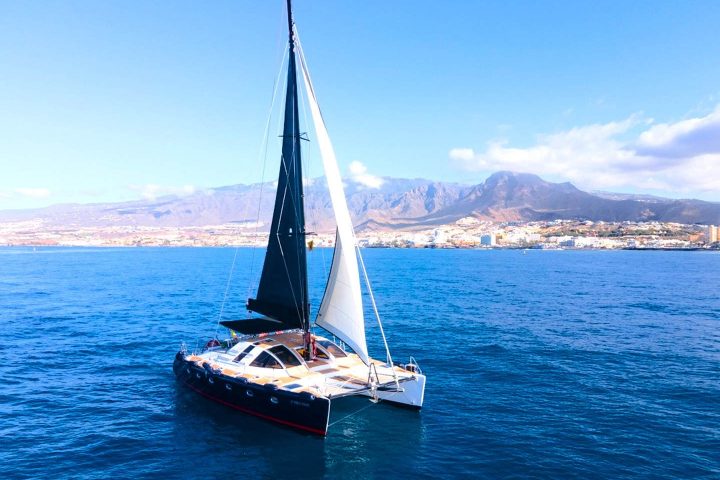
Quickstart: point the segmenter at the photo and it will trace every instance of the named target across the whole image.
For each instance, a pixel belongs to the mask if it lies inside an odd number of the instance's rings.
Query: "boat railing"
[[[410,356],[408,365],[412,365],[417,373],[422,374],[423,374],[422,370],[416,360],[413,356]]]
[[[197,338],[193,352],[195,355],[211,351],[226,351],[231,348],[240,341],[237,337],[221,340],[214,338],[208,340],[204,338]]]

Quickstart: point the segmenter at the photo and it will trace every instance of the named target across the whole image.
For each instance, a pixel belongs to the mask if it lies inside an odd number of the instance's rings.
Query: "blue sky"
[[[720,201],[720,8],[720,1],[493,2],[408,0],[378,1],[295,0],[295,16],[318,95],[343,172],[373,187],[380,176],[419,177],[475,184],[501,168],[536,173],[551,181],[573,181],[579,188],[656,194]],[[192,2],[172,1],[0,1],[0,209],[37,207],[57,203],[118,201],[257,181],[263,178],[260,150],[272,92],[284,49],[284,4],[283,0]],[[276,158],[267,158],[266,181],[276,177]],[[311,164],[310,175],[319,175],[319,161]],[[274,141],[278,123],[273,120],[270,138]]]

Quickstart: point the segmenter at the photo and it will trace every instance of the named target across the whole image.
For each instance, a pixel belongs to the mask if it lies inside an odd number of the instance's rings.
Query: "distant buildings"
[[[658,222],[598,222],[563,220],[544,222],[491,222],[469,218],[451,224],[410,231],[395,230],[358,232],[358,244],[363,247],[419,248],[482,248],[619,249],[623,248],[652,249],[662,248],[673,249],[697,248],[720,249],[720,234],[718,226],[692,225]],[[82,227],[45,225],[42,221],[0,222],[0,245],[128,246],[266,246],[268,233],[265,226],[238,223],[193,227],[152,227],[130,226]],[[332,247],[336,237],[334,232],[319,232],[312,236],[313,247]]]
[[[481,235],[480,240],[480,244],[484,246],[496,246],[497,244],[496,236],[493,232],[489,234]]]
[[[707,227],[706,240],[707,238],[707,243],[714,243],[719,241],[718,238],[718,234],[719,226],[710,225]]]
[[[447,236],[446,232],[442,229],[435,229],[432,234],[430,244],[436,246],[441,246],[447,244]]]

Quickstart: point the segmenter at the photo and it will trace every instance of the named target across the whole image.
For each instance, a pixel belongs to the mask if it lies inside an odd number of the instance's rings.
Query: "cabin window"
[[[240,353],[237,357],[233,359],[233,362],[240,362],[254,347],[254,345],[250,345]]]
[[[327,340],[324,340],[317,342],[321,345],[330,353],[334,356],[339,358],[340,357],[345,357],[348,355],[334,343]]]
[[[298,366],[302,365],[301,360],[284,345],[278,345],[269,349],[269,351],[273,354],[286,366]]]
[[[279,369],[283,368],[282,364],[274,357],[267,352],[263,351],[253,361],[250,365],[254,367],[268,368]]]

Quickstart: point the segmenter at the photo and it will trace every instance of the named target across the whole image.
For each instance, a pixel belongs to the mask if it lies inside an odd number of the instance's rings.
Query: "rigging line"
[[[263,157],[261,179],[259,187],[259,195],[258,210],[255,223],[255,231],[254,238],[257,238],[257,231],[259,223],[260,210],[261,206],[264,180],[267,161],[267,147],[273,107],[276,99],[278,87],[282,72],[284,61],[288,48],[286,47],[283,51],[279,71],[274,82],[270,105],[262,141],[258,153],[258,157]],[[214,336],[217,337],[218,332],[226,304],[239,251],[239,246],[236,246],[222,302],[219,311]],[[252,278],[256,245],[253,240],[252,255],[250,269],[250,278]],[[248,284],[248,297],[252,284]],[[248,202],[245,205],[247,211]],[[244,219],[245,214],[241,215]]]
[[[296,228],[298,231],[298,240],[303,239],[305,234],[305,226],[303,220],[303,225],[299,225],[300,209],[302,208],[302,204],[298,207],[296,200],[295,195],[291,195],[290,199],[292,204],[293,213],[295,214],[295,226],[301,228]],[[299,131],[293,131],[293,136],[290,166],[297,181],[297,155],[301,153],[296,151],[296,146],[300,145],[298,140]],[[296,256],[297,266],[297,270],[301,287],[300,298],[302,312],[300,316],[305,322],[309,321],[303,317],[304,312],[304,297],[307,297],[308,293],[303,291],[304,283],[302,278],[303,274],[300,263],[300,255]],[[281,218],[284,212],[285,202],[289,182],[286,181],[285,191],[283,193],[283,200],[280,213]],[[283,254],[283,261],[290,284],[292,285],[292,281],[290,273]],[[288,167],[283,156],[282,161],[282,165],[288,178]],[[295,108],[292,108],[293,122],[293,130],[295,125]],[[293,292],[293,300],[297,309],[297,299]],[[297,87],[296,85],[294,100],[297,104]],[[304,239],[302,243],[302,248],[305,248]],[[290,51],[290,56],[294,53]],[[283,129],[283,139],[285,133]],[[299,181],[302,182],[302,176]],[[296,240],[296,248],[298,243]]]
[[[239,250],[239,247],[236,247],[235,250],[232,263],[225,290],[220,310],[218,315],[218,319],[216,324],[215,333],[213,338],[217,338],[218,332],[224,309],[227,299],[234,270]]]
[[[314,88],[307,65],[302,44],[299,35],[295,27],[294,31],[296,38],[296,44],[300,62],[300,66],[307,81],[305,83],[309,96],[312,96],[316,104],[321,121],[324,123],[322,112],[318,103]],[[353,246],[357,249],[357,240],[354,231],[354,227],[352,223],[352,219],[351,218],[349,228]],[[335,244],[335,248],[337,248],[337,237],[336,235]],[[388,355],[389,357],[389,349],[386,348]],[[377,315],[378,321],[381,321]],[[368,282],[368,288],[369,286],[369,279]]]
[[[307,175],[308,181],[308,187],[315,185],[310,174],[311,159],[313,158],[311,154],[312,142],[309,141],[309,134],[308,137],[308,145],[306,149],[304,157]],[[306,103],[310,101],[306,96],[305,89],[301,88],[299,90],[302,101],[301,101],[304,124],[309,131],[311,124],[308,120],[307,109]],[[317,207],[310,210],[312,219],[311,220],[314,232],[319,232]],[[321,248],[321,255],[324,277],[328,277],[329,273],[328,273],[325,255],[325,249]]]
[[[297,173],[297,156],[300,155],[300,162],[298,162],[302,172],[302,159],[301,150],[296,152],[296,146],[300,145],[299,141],[300,135],[300,131],[294,131],[292,147],[292,166],[294,169],[294,173]],[[294,195],[291,199],[296,221],[300,218],[300,210],[303,208],[302,199],[299,207],[296,203]],[[296,84],[294,100],[295,104],[299,103],[298,100],[297,75],[297,66],[296,68]],[[299,118],[295,118],[295,108],[292,109],[293,119],[293,128],[296,122],[299,124]],[[303,216],[303,224],[301,229],[303,234],[305,233],[304,214]],[[302,174],[299,178],[302,190]],[[304,197],[304,190],[303,195]]]
[[[352,416],[353,416],[373,406],[378,404],[381,399],[377,399],[380,400],[376,403],[372,402],[365,406],[345,416],[340,419],[333,422],[328,425],[328,427],[332,426],[344,421]]]
[[[287,180],[288,176],[288,169],[283,155],[281,158],[281,165],[285,171],[286,180],[282,198],[281,207],[278,218],[278,225],[275,233],[286,273],[293,297],[293,301],[297,310],[298,307],[297,302],[292,286],[292,280],[280,239],[281,232],[280,231],[280,224],[284,213],[285,201],[287,197],[287,193],[291,183]],[[293,196],[291,194],[291,201],[293,200]],[[299,257],[298,259],[298,270],[299,268]],[[297,211],[295,218],[297,221]],[[294,162],[294,155],[293,157],[293,164]],[[297,222],[295,226],[297,227]]]
[[[393,367],[392,359],[389,348],[384,331],[379,314],[368,276],[360,249],[356,243],[355,248],[357,257],[361,266],[368,291],[376,318],[377,318],[378,323],[382,337],[386,350],[388,366]],[[397,383],[397,376],[394,369],[392,369],[394,377]]]
[[[293,126],[292,159],[291,166],[297,182],[298,179],[298,169],[302,172],[302,154],[300,146],[299,118],[296,117],[296,107],[298,103],[297,72],[297,66],[295,72],[295,88],[293,100],[294,102],[292,110],[293,119]],[[296,226],[299,226],[298,231],[298,240],[301,233],[303,238],[302,246],[305,248],[304,236],[306,231],[305,224],[304,211],[303,206],[304,198],[300,198],[300,205],[297,204],[297,196],[293,195],[291,198],[293,209],[295,214]],[[300,257],[298,254],[297,259],[297,271],[300,276],[299,280],[301,285],[303,284],[302,271],[300,263]],[[303,183],[302,173],[299,178],[299,189],[303,191],[303,197],[304,197]],[[299,221],[301,212],[303,213],[302,218],[302,226]],[[299,130],[295,131],[296,122]],[[298,156],[301,158],[298,163]]]
[[[295,139],[298,132],[294,132],[295,114],[295,109],[293,104],[292,113],[293,128],[292,143],[290,165],[290,170],[289,169],[284,155],[281,155],[281,165],[284,170],[286,179],[278,222],[283,215],[288,188],[290,187],[289,176],[289,171],[291,170],[295,173],[296,168],[295,164],[296,158],[296,153],[295,149],[296,143]],[[296,224],[299,214],[294,200],[294,195],[290,195],[295,216]],[[293,97],[294,102],[297,103],[297,85],[296,87],[296,91]],[[283,125],[283,147],[285,140],[285,125]],[[290,68],[290,55],[293,55],[293,52],[289,52],[288,69]],[[286,82],[286,90],[290,87],[289,82]],[[287,114],[287,103],[286,108],[285,114]],[[292,175],[296,178],[297,178],[297,175]],[[286,123],[286,119],[284,119],[284,123]]]
[[[317,325],[317,321],[320,316],[320,311],[325,301],[330,280],[328,273],[324,276],[327,278],[324,289],[315,318],[315,325]],[[336,259],[336,255],[337,251],[335,247],[333,250],[333,254],[331,266],[331,271]],[[337,245],[338,230],[336,226],[335,245]],[[324,256],[323,259],[324,261]]]
[[[299,317],[304,321],[302,313],[298,307],[298,303],[292,284],[290,280],[290,275],[282,245],[279,239],[279,232],[278,235],[278,244],[283,262],[283,266],[285,267],[286,275],[289,281],[290,290],[292,295],[294,304]]]
[[[290,182],[287,180],[288,176],[288,169],[285,160],[284,155],[281,158],[281,165],[285,172],[286,179],[281,203],[281,208],[278,215],[278,224],[275,233],[280,251],[287,274],[288,280],[292,290],[292,281],[291,276],[285,260],[285,256],[280,239],[281,232],[280,231],[280,226],[281,220],[284,214],[284,210],[288,191],[290,187]],[[291,196],[291,202],[292,200],[292,194]],[[297,214],[295,218],[297,219]]]
[[[281,203],[281,207],[278,218],[278,226],[275,232],[277,239],[278,247],[280,251],[288,282],[293,300],[293,302],[299,317],[304,321],[303,315],[304,309],[300,310],[298,306],[298,302],[294,290],[291,277],[287,263],[285,254],[280,239],[280,221],[284,213],[285,201],[289,187],[289,182],[287,181],[288,175],[288,168],[283,154],[281,157],[281,167],[284,169],[286,178],[285,186],[283,192],[283,198]],[[297,210],[295,219],[297,220]],[[293,164],[295,156],[293,155]],[[291,194],[291,202],[293,198]],[[294,148],[294,142],[293,144],[293,150]]]
[[[264,132],[264,136],[258,156],[263,158],[262,165],[261,181],[259,187],[259,193],[258,206],[253,237],[253,241],[250,271],[249,276],[251,280],[248,286],[246,298],[250,298],[251,289],[258,284],[258,273],[254,271],[254,262],[257,245],[256,243],[260,221],[260,214],[262,206],[262,198],[264,189],[268,150],[270,126],[272,121],[272,114],[275,103],[280,82],[284,69],[285,58],[290,48],[286,44],[281,61],[279,70],[274,83],[272,97]]]
[[[296,44],[300,59],[301,67],[304,73],[308,80],[309,94],[314,98],[318,108],[319,113],[321,118],[323,118],[322,111],[320,108],[319,102],[317,101],[317,97],[314,91],[314,88],[311,77],[308,70],[304,53],[297,29],[295,29],[296,40]]]
[[[286,179],[283,191],[283,194],[281,204],[281,208],[279,212],[278,219],[278,223],[277,228],[275,233],[279,234],[280,223],[284,213],[285,201],[287,197],[288,187],[289,189],[289,183],[287,179],[288,175],[288,170],[285,159],[284,155],[281,155],[281,166],[284,170]]]
[[[276,233],[278,244],[283,262],[283,264],[289,284],[294,305],[299,317],[303,322],[307,322],[309,320],[304,318],[304,309],[302,303],[303,300],[302,295],[302,291],[300,293],[300,301],[299,303],[293,287],[291,275],[287,263],[285,254],[280,241],[280,233],[279,229]],[[283,213],[289,182],[286,182],[285,190],[283,194],[283,201],[280,216],[281,219]],[[300,272],[300,265],[299,254],[297,258],[299,274],[302,276],[302,272]],[[283,159],[282,165],[285,169],[287,177],[287,167]],[[300,238],[299,232],[296,238]],[[296,248],[298,242],[296,239]],[[302,290],[302,280],[301,282],[301,290]],[[291,202],[293,198],[291,195]],[[297,214],[295,218],[297,219]]]
[[[308,80],[305,87],[309,89],[308,96],[312,96],[316,103],[321,118],[322,120],[322,113],[314,91],[314,87],[307,66],[303,48],[297,28],[294,28],[294,32],[296,39],[296,45],[300,62],[300,66],[305,76]],[[356,244],[353,226],[350,224],[353,240]],[[327,277],[328,275],[325,262],[325,258],[323,255],[323,264],[325,271]],[[334,248],[337,248],[337,238],[336,236]]]
[[[295,30],[296,44],[300,61],[300,65],[306,81],[304,82],[308,91],[308,98],[312,96],[320,116],[321,123],[324,123],[321,110],[315,94],[313,84],[307,66],[303,48],[296,28]],[[350,231],[350,238],[354,247],[357,247],[357,243],[351,218],[350,223],[349,227]],[[339,229],[336,232],[335,245],[336,249],[339,236]],[[333,263],[334,261],[334,255],[333,257]]]

